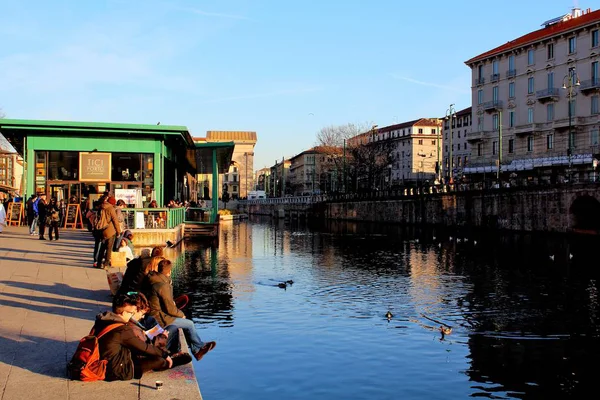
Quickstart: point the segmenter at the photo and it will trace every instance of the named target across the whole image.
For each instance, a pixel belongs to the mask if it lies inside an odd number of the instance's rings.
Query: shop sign
[[[111,182],[111,153],[100,153],[94,152],[90,153],[84,152],[79,152],[80,170],[80,181],[85,182]]]

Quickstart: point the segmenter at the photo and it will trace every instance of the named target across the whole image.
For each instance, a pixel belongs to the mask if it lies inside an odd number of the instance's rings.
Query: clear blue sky
[[[0,106],[8,118],[44,119],[186,125],[194,136],[205,136],[206,130],[253,130],[259,135],[254,157],[256,170],[314,146],[316,133],[322,126],[370,122],[383,126],[412,119],[443,116],[451,102],[458,109],[470,106],[470,71],[463,61],[540,27],[541,22],[571,11],[573,0],[504,0],[498,3],[464,0],[451,1],[357,0],[39,0],[0,0]],[[595,6],[581,2],[582,9]]]

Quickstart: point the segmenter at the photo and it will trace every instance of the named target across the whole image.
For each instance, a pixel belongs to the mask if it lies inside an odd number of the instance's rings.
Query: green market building
[[[218,175],[226,172],[230,165],[235,143],[212,143],[194,142],[187,127],[181,126],[33,120],[1,119],[0,132],[23,157],[25,168],[23,175],[24,198],[36,192],[67,202],[74,198],[78,201],[93,200],[106,191],[114,193],[120,189],[126,189],[138,195],[136,207],[145,207],[155,199],[159,207],[166,205],[172,199],[195,201],[201,197],[196,178],[198,174],[211,174],[214,182],[218,182]],[[218,196],[217,185],[213,185],[211,196],[215,209]]]

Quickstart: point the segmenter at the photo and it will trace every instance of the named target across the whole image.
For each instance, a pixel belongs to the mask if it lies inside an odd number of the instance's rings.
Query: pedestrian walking
[[[48,232],[50,241],[54,240],[59,241],[59,231],[60,213],[60,209],[55,198],[52,198],[50,203],[47,208],[47,216],[46,221],[49,226]]]

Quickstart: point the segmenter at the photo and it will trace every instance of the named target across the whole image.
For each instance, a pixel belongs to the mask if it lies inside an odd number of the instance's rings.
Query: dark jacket
[[[121,226],[118,220],[116,212],[113,206],[110,203],[106,202],[100,206],[100,212],[107,212],[110,220],[108,227],[102,231],[103,239],[107,239],[121,233]]]
[[[130,261],[127,265],[123,279],[120,287],[118,293],[121,294],[125,294],[128,292],[138,292],[142,291],[142,284],[146,275],[144,273],[146,264],[145,260],[147,260],[146,258],[138,257]]]
[[[148,274],[148,279],[151,286],[147,296],[148,298],[150,308],[149,315],[154,317],[163,328],[173,323],[176,318],[182,318],[186,316],[182,311],[178,309],[173,299],[173,289],[170,278],[160,273],[156,273],[152,274]]]
[[[138,338],[130,325],[126,324],[124,320],[118,315],[112,312],[105,312],[97,315],[94,327],[94,332],[98,333],[107,326],[116,323],[123,323],[122,327],[115,328],[103,336],[99,340],[100,358],[108,361],[105,380],[109,381],[118,380],[128,380],[134,378],[134,366],[132,356],[146,355],[166,358],[168,354],[150,344],[143,341]]]

